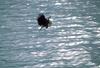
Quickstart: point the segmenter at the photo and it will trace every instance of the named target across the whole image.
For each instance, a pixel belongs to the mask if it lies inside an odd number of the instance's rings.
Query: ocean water
[[[0,0],[0,68],[100,68],[100,0]],[[39,13],[44,13],[46,17],[47,17],[51,16],[52,26],[47,29],[44,28],[40,31],[36,20]]]

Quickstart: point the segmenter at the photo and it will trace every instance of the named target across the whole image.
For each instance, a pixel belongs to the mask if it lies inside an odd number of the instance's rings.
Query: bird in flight
[[[40,13],[37,18],[38,25],[41,26],[40,31],[43,27],[48,28],[50,25],[51,27],[52,22],[49,20],[51,17],[46,18],[44,14],[42,13]]]

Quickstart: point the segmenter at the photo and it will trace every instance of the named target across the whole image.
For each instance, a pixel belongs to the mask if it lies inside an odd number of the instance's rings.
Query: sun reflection
[[[29,68],[43,68],[47,65],[45,64],[38,64],[36,65],[35,65]]]
[[[90,60],[89,57],[90,59],[90,57],[87,51],[86,51],[82,48],[74,48],[70,49],[59,49],[57,53],[58,56],[52,59],[57,60],[62,60],[62,59],[66,60],[70,60],[71,61],[67,64],[72,64],[76,66],[77,65],[82,64],[80,63],[84,63]],[[86,59],[86,57],[87,57],[87,58]],[[80,61],[80,59],[81,59],[81,60]]]
[[[100,38],[100,34],[97,34],[96,37]]]
[[[83,25],[77,24],[70,24],[72,25],[67,25],[67,27],[83,27]]]
[[[62,0],[60,1],[65,2],[67,0]]]
[[[38,6],[44,7],[48,5],[46,4],[42,4]]]
[[[42,57],[47,55],[47,52],[43,51],[44,52],[31,52],[31,54],[35,57]]]
[[[57,51],[62,52],[69,51],[65,49],[61,49]]]
[[[71,46],[75,46],[81,44],[88,44],[90,42],[86,41],[78,41],[76,42],[70,42],[66,45]]]
[[[55,66],[55,67],[59,65],[64,65],[64,62],[58,61],[60,62],[53,62],[49,65],[54,66]]]
[[[63,5],[60,3],[55,3],[55,5]]]
[[[77,36],[68,36],[67,38],[72,39],[76,38],[74,39],[79,38],[90,38],[92,36],[86,35],[81,35]]]
[[[66,45],[64,44],[66,43],[62,43],[58,44],[58,46]]]
[[[25,5],[29,6],[31,4],[28,3]]]
[[[52,61],[51,66],[58,65],[58,63],[57,62],[53,62]]]
[[[32,22],[32,20],[24,20],[27,22]]]
[[[32,29],[32,27],[28,27],[28,29]]]

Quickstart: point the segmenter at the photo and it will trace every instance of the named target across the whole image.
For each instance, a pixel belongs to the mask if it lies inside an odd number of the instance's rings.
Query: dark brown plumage
[[[38,18],[37,19],[38,25],[42,27],[40,28],[46,27],[44,28],[48,28],[51,24],[50,20],[48,19],[50,18],[49,16],[47,20],[47,18],[45,18],[44,14],[39,14]]]

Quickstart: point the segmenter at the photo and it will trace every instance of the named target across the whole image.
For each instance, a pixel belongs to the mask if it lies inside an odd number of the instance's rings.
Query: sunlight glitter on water
[[[63,4],[60,3],[55,3],[56,6],[60,5],[59,6]]]
[[[7,1],[1,0],[0,3],[1,8],[0,9],[1,18],[0,19],[0,67],[3,68],[51,68],[100,68],[99,61],[100,56],[99,58],[100,45],[99,47],[100,41],[100,34],[99,15],[100,13],[99,6],[98,6],[100,1],[94,1],[86,0],[88,1],[76,0],[36,0],[38,1],[32,0],[21,0]],[[51,16],[52,26],[47,29],[44,28],[43,30],[39,31],[38,29],[38,25],[36,19],[39,13],[44,13],[46,17]],[[6,62],[6,66],[5,64]]]

